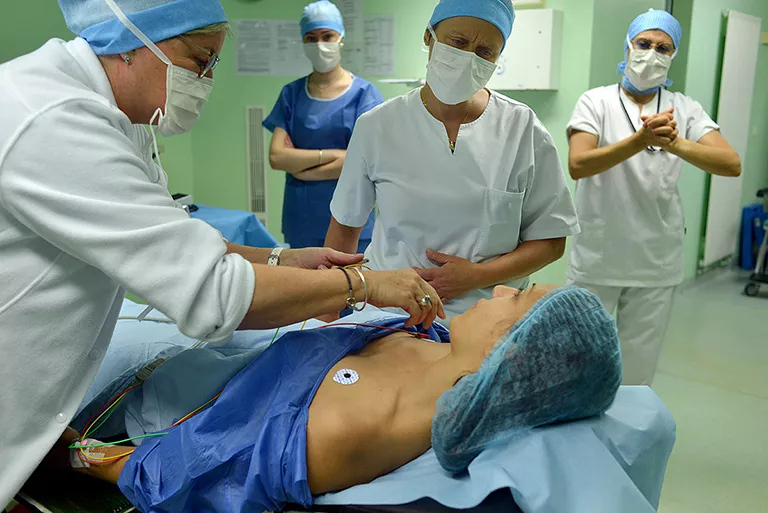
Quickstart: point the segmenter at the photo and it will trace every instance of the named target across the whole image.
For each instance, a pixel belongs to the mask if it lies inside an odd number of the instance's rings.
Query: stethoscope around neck
[[[619,100],[626,118],[629,123],[634,133],[635,132],[639,131],[635,126],[630,116],[622,99],[621,95],[622,93],[621,88],[621,84],[618,85],[619,93]],[[657,112],[656,114],[660,114],[661,100],[663,88],[659,86],[657,105]],[[664,152],[663,148],[656,148],[652,146],[648,146],[646,149],[649,153]]]

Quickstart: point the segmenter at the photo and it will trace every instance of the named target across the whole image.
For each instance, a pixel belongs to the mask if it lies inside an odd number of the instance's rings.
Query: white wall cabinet
[[[501,91],[510,90],[558,90],[560,83],[563,25],[563,12],[552,9],[518,10],[511,37],[499,61],[499,69],[488,85],[492,89]]]

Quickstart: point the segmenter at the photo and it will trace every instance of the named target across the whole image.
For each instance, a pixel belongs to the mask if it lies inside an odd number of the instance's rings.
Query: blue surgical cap
[[[505,42],[510,37],[515,17],[515,13],[511,0],[440,0],[434,11],[430,21],[432,27],[449,18],[462,17],[475,17],[486,21],[497,27],[503,35]]]
[[[673,41],[676,50],[679,49],[683,33],[682,28],[678,20],[667,11],[650,9],[648,12],[642,14],[635,19],[630,26],[628,31],[627,38],[624,43],[625,49],[625,60],[618,65],[617,74],[624,74],[627,64],[629,46],[629,42],[633,40],[643,32],[651,30],[661,30],[670,36]],[[641,91],[634,87],[626,76],[623,81],[624,87],[634,93],[646,93],[651,91]],[[668,87],[672,85],[672,81],[668,79],[665,85]]]
[[[345,33],[342,15],[336,5],[327,0],[321,0],[307,5],[304,9],[300,24],[302,37],[313,30],[323,29],[334,30],[344,37]]]
[[[476,373],[466,376],[439,398],[432,426],[432,444],[441,466],[450,472],[462,472],[478,454],[492,443],[518,436],[540,426],[585,418],[605,412],[612,404],[622,379],[620,347],[615,321],[595,295],[582,288],[567,287],[553,291],[539,301],[494,347]]]
[[[228,21],[220,0],[115,0],[115,2],[134,24],[153,42],[163,41],[206,26]],[[116,16],[104,0],[58,0],[67,25],[74,34],[86,40],[97,55],[109,55],[127,52],[144,46]]]
[[[666,11],[660,10],[651,10],[642,14],[635,19],[629,27],[627,41],[625,41],[625,52],[628,48],[628,41],[634,40],[640,33],[651,30],[660,30],[669,35],[672,39],[677,50],[679,47],[683,36],[682,28],[679,22],[676,18]]]

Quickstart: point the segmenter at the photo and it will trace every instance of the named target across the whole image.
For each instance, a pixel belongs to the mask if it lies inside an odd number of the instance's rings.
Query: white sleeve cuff
[[[569,137],[576,131],[588,133],[598,137],[600,136],[599,132],[594,128],[594,126],[587,122],[574,122],[576,123],[569,124],[566,130],[567,137]]]
[[[581,233],[581,228],[579,223],[575,223],[567,227],[552,229],[534,229],[521,233],[521,241],[526,242],[526,241],[555,239],[577,235]]]
[[[255,285],[255,274],[253,265],[241,256],[236,254],[228,254],[223,256],[209,276],[194,302],[187,311],[186,319],[177,320],[180,331],[188,336],[209,342],[216,342],[228,338],[242,323],[251,306]],[[222,309],[218,312],[213,312],[209,309],[218,307]],[[218,317],[218,322],[211,323],[211,317]],[[218,301],[211,301],[211,296],[218,296]]]

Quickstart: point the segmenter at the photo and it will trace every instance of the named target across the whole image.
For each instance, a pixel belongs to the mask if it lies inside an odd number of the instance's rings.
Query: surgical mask
[[[304,43],[304,53],[310,61],[314,70],[320,73],[328,73],[337,67],[341,60],[341,50],[343,46],[343,42],[322,42],[318,43]]]
[[[658,87],[667,83],[668,73],[676,53],[672,56],[659,53],[655,49],[641,50],[633,49],[630,54],[625,70],[626,76],[634,87],[641,91],[647,91]]]
[[[164,109],[158,107],[149,122],[155,146],[157,146],[152,126],[157,119],[158,131],[166,137],[185,133],[191,130],[199,119],[201,112],[213,89],[214,83],[213,79],[205,77],[199,78],[197,74],[186,69],[173,65],[169,58],[131,22],[112,0],[105,0],[116,16],[139,40],[167,66],[166,85],[166,101]]]
[[[427,67],[427,83],[439,101],[447,105],[456,105],[470,100],[477,92],[486,87],[488,83],[497,69],[497,65],[482,58],[471,52],[463,51],[439,42],[432,27],[428,28],[435,42],[430,60]]]
[[[150,126],[158,118],[158,131],[166,137],[185,133],[191,130],[198,121],[202,110],[208,99],[213,89],[214,83],[213,79],[205,77],[199,78],[197,74],[186,69],[175,66],[167,61],[168,68],[166,80],[166,97],[165,112],[158,108],[150,121]]]

